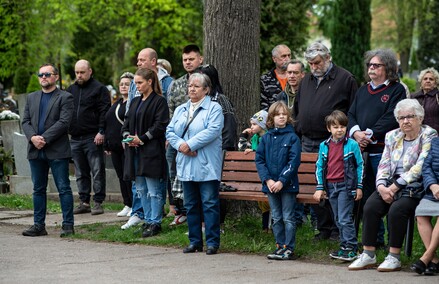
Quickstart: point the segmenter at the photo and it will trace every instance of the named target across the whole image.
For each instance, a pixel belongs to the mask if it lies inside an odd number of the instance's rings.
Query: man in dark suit
[[[24,236],[39,236],[48,235],[45,228],[46,206],[47,200],[46,195],[49,169],[50,168],[58,191],[63,217],[62,229],[60,236],[62,237],[74,234],[73,197],[69,177],[69,161],[71,154],[68,132],[74,110],[73,98],[71,94],[57,88],[56,83],[59,77],[57,68],[51,64],[45,64],[40,67],[38,74],[39,80],[42,90],[31,93],[27,96],[22,125],[24,133],[29,142],[27,155],[30,165],[33,184],[34,225],[22,232]]]

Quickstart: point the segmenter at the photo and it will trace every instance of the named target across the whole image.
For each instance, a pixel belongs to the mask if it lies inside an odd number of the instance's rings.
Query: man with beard
[[[92,77],[92,71],[89,61],[81,59],[75,65],[76,82],[66,90],[74,96],[74,114],[70,128],[72,156],[74,163],[80,203],[74,210],[74,214],[91,213],[93,215],[103,214],[104,211],[101,205],[106,196],[106,181],[103,144],[105,132],[105,115],[110,107],[110,95],[108,89],[101,83],[96,80]],[[93,199],[95,203],[92,209],[90,205],[92,181],[94,194]]]
[[[62,228],[60,236],[63,237],[74,234],[73,197],[69,177],[69,162],[71,155],[68,132],[73,113],[73,95],[57,88],[56,83],[59,77],[57,68],[52,64],[45,64],[40,67],[38,74],[39,80],[42,90],[31,93],[27,96],[22,125],[23,132],[28,140],[28,157],[34,186],[33,193],[34,215],[34,225],[22,232],[23,236],[39,236],[48,235],[45,227],[48,175],[50,169],[58,191],[63,217]]]
[[[348,110],[354,99],[358,86],[354,76],[349,72],[333,63],[329,49],[323,44],[319,42],[315,42],[308,47],[305,53],[305,58],[309,65],[311,72],[305,76],[301,82],[295,104],[294,111],[297,121],[296,130],[301,137],[302,143],[302,152],[318,152],[320,143],[328,138],[328,131],[325,122],[325,118],[335,110],[339,110],[347,114]],[[337,240],[338,236],[338,230],[334,222],[331,208],[328,202],[323,201],[320,206],[312,206],[317,215],[317,228],[320,232],[316,236],[316,240],[327,239],[329,238]]]
[[[268,111],[269,107],[276,101],[276,95],[283,91],[287,84],[287,73],[286,75],[287,64],[291,59],[291,50],[285,44],[281,44],[274,47],[272,51],[272,59],[275,64],[275,68],[266,73],[261,76],[260,83],[260,109]]]

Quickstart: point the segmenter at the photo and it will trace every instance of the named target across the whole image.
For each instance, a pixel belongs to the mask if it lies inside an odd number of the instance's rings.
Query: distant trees
[[[422,70],[428,67],[433,67],[439,71],[439,50],[437,47],[439,43],[439,35],[438,31],[439,23],[439,0],[421,0],[422,5],[420,11],[423,11],[420,14],[418,27],[419,27],[419,44],[417,52],[417,61],[419,66],[419,70]]]

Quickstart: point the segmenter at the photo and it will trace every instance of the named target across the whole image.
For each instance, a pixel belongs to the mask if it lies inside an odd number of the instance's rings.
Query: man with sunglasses
[[[22,232],[23,236],[40,236],[47,235],[45,224],[46,211],[48,175],[50,169],[58,191],[63,217],[62,227],[60,236],[63,237],[74,234],[73,197],[69,177],[69,162],[71,154],[68,132],[73,113],[73,95],[57,88],[56,83],[59,77],[57,68],[52,64],[45,64],[40,67],[38,75],[42,90],[31,93],[27,96],[22,125],[23,132],[28,140],[28,155],[33,183],[34,225]]]
[[[92,69],[88,61],[81,59],[75,65],[76,82],[66,90],[74,96],[74,114],[70,128],[72,155],[75,167],[76,182],[77,182],[80,203],[74,210],[74,214],[91,213],[93,215],[104,214],[102,203],[106,196],[106,181],[103,144],[105,132],[105,115],[111,104],[109,90],[101,83],[96,80],[92,77]],[[93,199],[95,203],[92,209],[90,205],[92,181],[94,194]]]
[[[399,82],[397,57],[393,51],[386,49],[377,49],[366,52],[364,59],[365,79],[368,83],[359,88],[356,94],[355,99],[348,113],[349,123],[348,122],[349,135],[358,142],[363,152],[363,157],[365,160],[365,176],[363,182],[363,197],[360,204],[364,205],[369,196],[376,190],[375,181],[377,170],[384,148],[384,144],[385,134],[390,131],[399,127],[398,123],[395,119],[394,114],[394,110],[397,103],[401,100],[406,98],[406,91],[403,85]],[[384,226],[382,223],[377,240],[377,247],[384,247]]]
[[[303,152],[318,152],[321,141],[327,140],[328,132],[325,122],[325,118],[335,110],[339,110],[346,114],[353,100],[358,87],[357,83],[353,75],[348,71],[334,64],[329,50],[325,45],[319,42],[314,42],[307,49],[304,55],[306,60],[310,67],[311,72],[305,75],[300,84],[299,91],[296,97],[294,111],[297,121],[296,128],[297,132],[301,135]],[[315,237],[315,240],[320,240],[327,239],[338,240],[339,233],[333,219],[333,215],[331,207],[329,203],[322,200],[321,206],[312,206],[317,216],[317,228],[319,232]]]

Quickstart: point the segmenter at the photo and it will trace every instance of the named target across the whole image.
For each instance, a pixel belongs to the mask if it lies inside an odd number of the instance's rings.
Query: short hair
[[[134,79],[134,74],[133,74],[130,72],[125,72],[120,76],[120,80],[121,79],[127,78],[131,80]]]
[[[334,125],[339,124],[343,126],[347,126],[348,124],[348,118],[346,115],[346,114],[339,110],[334,110],[330,115],[326,116],[325,120],[327,129],[328,128],[330,128],[330,126]]]
[[[428,73],[430,73],[432,74],[434,78],[436,83],[439,83],[439,72],[434,68],[432,66],[421,71],[418,77],[418,82],[422,82],[423,77]]]
[[[172,70],[172,67],[169,61],[165,59],[158,59],[157,62],[157,64],[163,66],[163,68],[169,73],[167,74],[171,74]]]
[[[422,121],[424,117],[424,113],[425,113],[423,108],[418,101],[419,100],[413,99],[404,99],[400,101],[399,101],[396,106],[394,110],[394,115],[396,119],[398,118],[400,110],[401,111],[413,111],[416,116]]]
[[[398,81],[399,77],[397,72],[398,68],[398,63],[396,55],[392,50],[388,49],[377,49],[371,50],[366,52],[364,56],[364,60],[365,76],[366,82],[371,80],[368,74],[368,69],[367,65],[373,57],[378,57],[384,65],[386,73],[386,79],[392,82]]]
[[[159,95],[161,96],[162,94],[161,88],[159,82],[156,72],[150,69],[146,68],[141,68],[136,71],[135,75],[140,76],[144,79],[147,80],[152,80],[152,82],[151,86],[154,92]]]
[[[318,56],[320,55],[323,59],[331,59],[331,55],[330,51],[325,45],[320,42],[314,42],[307,48],[304,54],[306,61],[310,61],[314,59]]]
[[[198,80],[202,85],[203,88],[209,88],[209,92],[210,91],[212,84],[211,86],[211,82],[209,78],[206,74],[198,73],[194,73],[192,74],[191,74],[188,81],[188,85],[194,80]]]
[[[59,75],[59,72],[57,68],[54,64],[50,63],[46,63],[42,65],[38,68],[41,69],[43,67],[49,66],[52,67],[53,71],[53,73],[57,75],[58,73]]]
[[[186,46],[183,48],[183,54],[187,54],[191,52],[195,52],[196,53],[201,54],[200,48],[196,45],[195,44],[191,44]]]
[[[275,127],[274,122],[274,116],[278,114],[281,109],[287,114],[287,124],[293,124],[293,120],[292,118],[291,111],[285,103],[284,101],[277,101],[271,105],[268,111],[268,115],[266,124],[267,128],[271,128]]]
[[[278,55],[279,49],[283,47],[289,49],[290,51],[290,49],[287,45],[283,44],[280,44],[278,45],[273,48],[271,54],[272,52],[272,57],[277,57]]]
[[[303,62],[297,59],[293,59],[289,61],[286,65],[288,68],[288,65],[293,64],[300,64],[301,68],[301,72],[305,72],[305,66]]]

